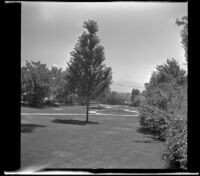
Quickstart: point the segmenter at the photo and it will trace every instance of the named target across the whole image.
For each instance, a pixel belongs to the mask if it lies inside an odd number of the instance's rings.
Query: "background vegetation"
[[[176,60],[172,58],[167,60],[165,64],[157,66],[156,71],[153,72],[149,82],[145,84],[145,91],[142,93],[145,97],[144,105],[140,107],[140,124],[146,129],[156,133],[159,139],[165,141],[166,147],[163,157],[168,163],[170,168],[187,169],[187,76],[186,71],[180,68],[180,66]],[[180,25],[184,26],[181,32],[182,42],[185,52],[186,61],[188,61],[187,48],[188,43],[187,36],[187,17],[182,17],[181,19],[177,19],[176,24],[180,26]]]

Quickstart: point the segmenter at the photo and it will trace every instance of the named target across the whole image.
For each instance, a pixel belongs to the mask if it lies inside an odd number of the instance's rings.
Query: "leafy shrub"
[[[163,155],[163,157],[168,163],[170,168],[177,168],[186,169],[187,161],[187,120],[183,118],[180,118],[176,116],[160,110],[158,108],[151,106],[143,106],[140,110],[140,115],[139,119],[142,126],[148,130],[157,134],[159,140],[165,141],[166,147],[166,149]]]
[[[142,106],[144,107],[140,108],[140,124],[145,128],[148,130],[149,130],[158,134],[158,139],[164,141],[166,140],[167,134],[167,130],[170,118],[168,114],[167,113],[152,106]]]
[[[185,120],[172,120],[170,123],[170,128],[168,128],[168,134],[166,142],[167,148],[163,155],[163,157],[168,163],[171,168],[175,168],[186,169],[187,167],[187,126],[187,121]]]
[[[170,122],[169,127],[167,132],[168,136],[166,142],[167,149],[166,150],[164,154],[164,157],[166,161],[168,161],[169,165],[176,168],[185,169],[187,168],[187,84],[183,84],[183,85],[176,87],[172,95],[171,102],[169,102],[169,104],[168,111],[175,115],[174,116]]]

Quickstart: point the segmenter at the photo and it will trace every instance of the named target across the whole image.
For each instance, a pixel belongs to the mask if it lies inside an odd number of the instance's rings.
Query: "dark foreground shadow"
[[[39,127],[46,127],[44,125],[32,124],[21,124],[21,132],[24,133],[32,133],[34,129],[38,128]]]
[[[49,102],[41,104],[36,104],[36,105],[28,103],[21,102],[21,107],[24,107],[35,108],[39,109],[51,107],[60,107],[60,105],[55,103],[49,103]]]
[[[131,142],[142,143],[159,143],[159,141],[157,140],[152,139],[154,140],[140,140],[142,141],[136,140],[135,140]]]
[[[136,131],[142,134],[146,135],[146,137],[148,137],[154,140],[157,140],[158,142],[159,138],[159,134],[157,132],[151,131],[145,128],[141,127],[140,126],[137,130],[136,128]]]
[[[95,109],[93,110],[105,109],[104,107],[98,106],[92,106],[88,108],[92,110]]]
[[[80,125],[95,124],[99,124],[99,122],[95,122],[89,121],[88,122],[79,120],[68,119],[68,120],[59,119],[55,119],[50,122],[56,123],[69,124],[76,125]]]

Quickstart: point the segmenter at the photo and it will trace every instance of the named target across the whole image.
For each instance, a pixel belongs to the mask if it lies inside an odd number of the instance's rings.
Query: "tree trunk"
[[[88,122],[89,110],[89,99],[87,99],[86,106],[87,106],[86,109],[87,107],[86,116],[86,122]]]

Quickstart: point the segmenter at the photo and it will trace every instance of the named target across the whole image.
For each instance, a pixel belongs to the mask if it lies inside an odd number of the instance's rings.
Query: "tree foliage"
[[[138,89],[132,89],[131,96],[131,100],[134,101],[134,98],[141,93],[140,92]]]
[[[153,131],[157,133],[160,139],[164,140],[166,144],[166,150],[163,156],[168,162],[171,167],[180,168],[186,169],[187,159],[187,96],[187,76],[185,70],[181,69],[178,63],[175,59],[168,59],[165,64],[159,65],[156,67],[156,71],[153,72],[149,82],[145,84],[145,90],[144,94],[147,101],[146,101],[148,106],[141,107],[140,123],[147,129]]]
[[[69,91],[75,93],[84,100],[87,106],[86,121],[88,121],[88,114],[89,104],[90,100],[95,98],[104,90],[108,87],[111,82],[112,77],[111,68],[102,63],[105,59],[104,52],[104,46],[99,45],[100,41],[96,34],[98,30],[97,22],[92,20],[88,20],[83,23],[83,27],[88,31],[84,31],[82,35],[78,38],[78,42],[76,43],[75,47],[71,53],[71,57],[68,63],[67,73],[66,79],[68,83],[68,87]]]
[[[137,89],[132,89],[131,96],[131,104],[134,106],[138,106],[140,103],[140,91]]]
[[[171,58],[173,59],[167,59],[166,63],[162,65],[157,65],[156,69],[157,70],[153,72],[149,83],[145,85],[147,91],[146,94],[146,98],[149,105],[155,106],[164,110],[167,110],[168,106],[168,103],[171,102],[171,99],[174,93],[174,90],[178,88],[179,86],[183,86],[186,83],[187,79],[185,70],[181,69],[178,63],[175,59]]]
[[[61,67],[60,69],[56,67],[52,67],[49,74],[50,78],[50,92],[53,97],[53,100],[58,99],[61,101],[64,101],[65,96],[66,82],[65,78],[66,72],[64,71],[62,71]]]
[[[22,67],[21,72],[21,80],[22,94],[24,94],[29,97],[29,101],[34,105],[41,105],[45,96],[48,95],[49,91],[49,71],[45,64],[42,64],[40,61],[36,62],[32,61],[30,62],[26,61],[26,65]]]
[[[179,26],[183,26],[182,30],[181,31],[181,36],[182,40],[181,42],[185,51],[185,56],[187,61],[188,59],[188,17],[186,16],[181,17],[183,18],[177,19],[176,20],[176,24]]]

